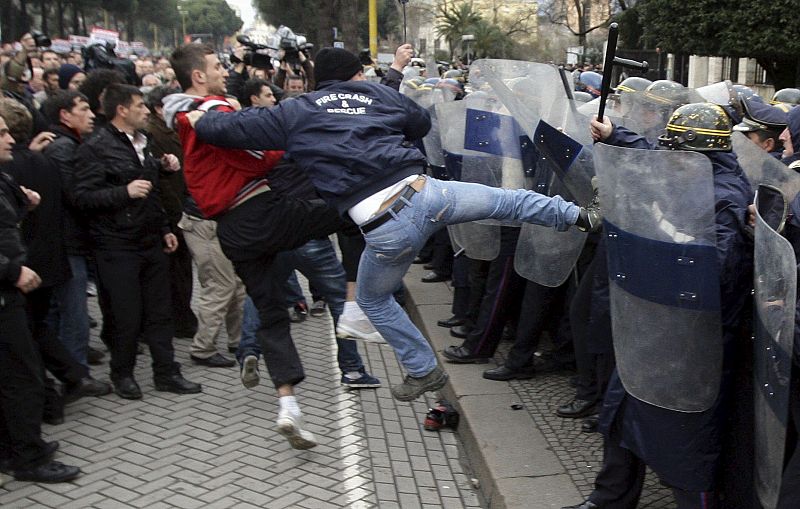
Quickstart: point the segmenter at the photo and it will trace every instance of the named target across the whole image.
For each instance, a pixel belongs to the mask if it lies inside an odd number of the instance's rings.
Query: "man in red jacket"
[[[283,287],[293,267],[309,268],[307,275],[317,287],[327,289],[332,300],[340,303],[338,314],[330,307],[335,322],[345,297],[344,272],[339,264],[338,270],[320,271],[313,260],[305,258],[299,248],[312,239],[324,238],[344,225],[338,214],[320,200],[302,200],[270,189],[267,176],[283,155],[283,151],[252,151],[223,149],[199,141],[185,115],[191,110],[232,112],[236,109],[224,98],[226,72],[211,48],[198,44],[189,44],[176,51],[171,58],[172,66],[186,94],[175,94],[165,99],[165,118],[168,125],[174,125],[182,141],[187,187],[203,215],[216,221],[220,245],[246,287],[258,310],[261,323],[258,333],[268,370],[279,397],[280,407],[276,430],[287,437],[293,448],[306,449],[316,446],[314,435],[303,429],[302,414],[293,393],[293,386],[305,379],[302,364],[290,334],[290,324]]]

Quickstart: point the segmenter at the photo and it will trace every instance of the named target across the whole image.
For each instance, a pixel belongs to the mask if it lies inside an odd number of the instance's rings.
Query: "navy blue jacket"
[[[248,108],[235,113],[207,112],[196,124],[197,135],[201,140],[226,148],[286,150],[302,170],[306,171],[322,197],[342,214],[363,199],[411,175],[424,172],[425,157],[418,149],[401,145],[404,139],[415,140],[425,136],[431,125],[429,113],[407,97],[386,86],[365,81],[322,82],[319,90],[280,103],[274,108]]]
[[[794,154],[782,160],[786,165],[794,169],[800,169],[800,165],[796,164],[800,159],[800,109],[796,108],[792,108],[787,115],[788,127],[792,140],[792,146]]]
[[[648,464],[664,483],[689,491],[708,491],[712,490],[721,451],[721,438],[723,422],[728,410],[727,388],[731,381],[731,361],[738,323],[742,317],[748,292],[752,285],[752,246],[744,232],[747,207],[753,197],[752,189],[733,153],[705,153],[713,163],[718,261],[720,265],[723,338],[726,346],[722,386],[718,398],[709,410],[697,413],[681,413],[657,407],[631,397],[627,394],[616,372],[611,376],[600,419],[600,428],[610,440],[627,448]],[[653,149],[653,145],[640,136],[618,126],[606,143],[636,148]]]

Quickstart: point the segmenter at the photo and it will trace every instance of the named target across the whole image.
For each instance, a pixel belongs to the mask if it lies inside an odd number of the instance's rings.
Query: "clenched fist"
[[[133,199],[137,199],[146,198],[149,194],[152,188],[152,184],[149,180],[138,179],[131,182],[127,185],[127,190],[129,197]]]

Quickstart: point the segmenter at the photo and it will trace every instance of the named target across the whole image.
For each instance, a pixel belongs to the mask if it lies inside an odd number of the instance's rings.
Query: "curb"
[[[460,423],[457,432],[463,444],[473,476],[479,480],[481,493],[489,509],[556,509],[573,504],[583,498],[563,465],[548,445],[547,440],[529,413],[510,409],[512,404],[519,403],[519,399],[507,382],[490,381],[482,378],[483,371],[494,366],[492,362],[488,364],[454,364],[445,362],[440,353],[445,347],[462,341],[449,336],[448,329],[436,326],[436,321],[451,316],[452,288],[446,283],[422,283],[420,279],[424,272],[419,265],[411,267],[404,280],[408,291],[406,308],[411,318],[432,345],[442,366],[451,378],[440,394],[460,411]]]

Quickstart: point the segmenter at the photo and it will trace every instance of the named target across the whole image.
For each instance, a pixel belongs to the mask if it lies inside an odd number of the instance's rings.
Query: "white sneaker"
[[[372,343],[387,343],[366,317],[355,319],[342,315],[339,319],[336,331],[336,336],[341,339],[357,339]]]
[[[260,377],[258,367],[258,357],[254,355],[249,355],[244,358],[240,376],[242,384],[247,388],[252,388],[259,385]]]
[[[281,409],[276,423],[277,426],[276,431],[287,438],[292,448],[302,450],[309,449],[315,447],[317,443],[312,433],[302,429],[303,423],[301,416],[295,416],[288,412]]]

